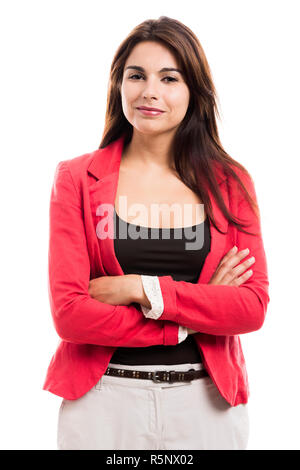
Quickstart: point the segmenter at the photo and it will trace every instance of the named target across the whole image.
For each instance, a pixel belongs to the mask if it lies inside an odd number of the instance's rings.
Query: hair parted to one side
[[[238,222],[238,218],[234,217],[227,209],[214,174],[213,164],[219,165],[227,176],[233,178],[253,210],[256,217],[260,218],[259,208],[234,170],[233,165],[240,170],[251,179],[250,175],[244,167],[225,152],[220,141],[217,127],[216,116],[220,117],[217,105],[218,99],[208,62],[203,49],[197,37],[189,28],[179,21],[166,16],[162,16],[157,19],[149,19],[136,26],[120,45],[117,50],[113,59],[110,72],[104,130],[99,149],[103,148],[124,135],[124,147],[130,142],[133,132],[133,128],[126,118],[122,110],[121,92],[120,91],[125,63],[135,45],[143,41],[154,41],[166,46],[175,57],[179,66],[183,71],[184,79],[190,91],[190,102],[185,116],[177,130],[172,143],[171,151],[174,157],[174,164],[177,172],[183,183],[196,193],[203,202],[207,215],[216,229],[223,234],[216,224],[213,214],[207,186],[211,191],[224,216],[232,224],[245,233],[256,235],[243,229],[247,224]]]

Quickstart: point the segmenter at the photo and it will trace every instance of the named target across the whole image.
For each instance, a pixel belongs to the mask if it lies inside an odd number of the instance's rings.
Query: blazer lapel
[[[103,149],[97,150],[88,168],[89,173],[99,179],[89,187],[90,202],[93,220],[99,244],[101,261],[105,272],[103,273],[111,276],[116,275],[123,275],[124,273],[119,263],[114,250],[114,205],[118,184],[119,172],[124,142],[124,135]],[[211,241],[211,248],[199,277],[198,283],[208,283],[223,255],[226,243],[226,233],[223,235],[217,231],[210,221]],[[227,232],[228,226],[228,222],[219,208],[215,200],[209,190],[214,215],[217,225],[222,232]],[[225,204],[228,208],[228,194],[223,185],[226,177],[220,168],[216,167],[216,178],[222,192]]]
[[[95,156],[88,168],[89,173],[99,179],[89,187],[89,191],[91,210],[99,246],[101,260],[104,271],[103,275],[120,275],[124,274],[122,269],[115,254],[113,233],[114,225],[114,215],[113,210],[118,183],[119,171],[123,148],[124,140],[123,136],[106,147],[97,151]]]

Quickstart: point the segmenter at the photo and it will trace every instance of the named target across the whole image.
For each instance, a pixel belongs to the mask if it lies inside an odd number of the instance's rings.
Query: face
[[[122,106],[124,114],[127,119],[132,125],[134,129],[144,134],[159,134],[171,131],[175,131],[180,124],[184,117],[188,108],[190,95],[188,87],[184,80],[183,75],[178,71],[173,70],[169,71],[163,71],[164,68],[179,69],[176,59],[166,47],[152,41],[146,41],[137,44],[131,52],[125,63],[121,88]],[[143,112],[137,108],[142,106],[156,108],[164,112],[157,113]]]

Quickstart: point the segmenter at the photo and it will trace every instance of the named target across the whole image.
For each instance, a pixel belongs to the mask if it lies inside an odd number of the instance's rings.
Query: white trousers
[[[223,398],[210,377],[205,377],[188,382],[158,383],[148,380],[103,375],[97,384],[83,396],[75,400],[63,399],[59,411],[57,440],[58,450],[184,450],[245,450],[248,442],[249,428],[248,405],[243,404],[233,407]],[[202,363],[196,364],[131,366],[110,363],[108,367],[145,371],[162,370],[173,370],[186,371],[192,368],[198,370],[204,368]]]

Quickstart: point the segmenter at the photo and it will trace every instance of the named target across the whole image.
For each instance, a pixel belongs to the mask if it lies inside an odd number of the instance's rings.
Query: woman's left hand
[[[129,274],[130,275],[110,276],[104,276],[90,280],[88,292],[91,297],[101,302],[113,305],[127,305],[137,301],[137,299],[141,297],[143,288],[140,280],[137,275]]]

